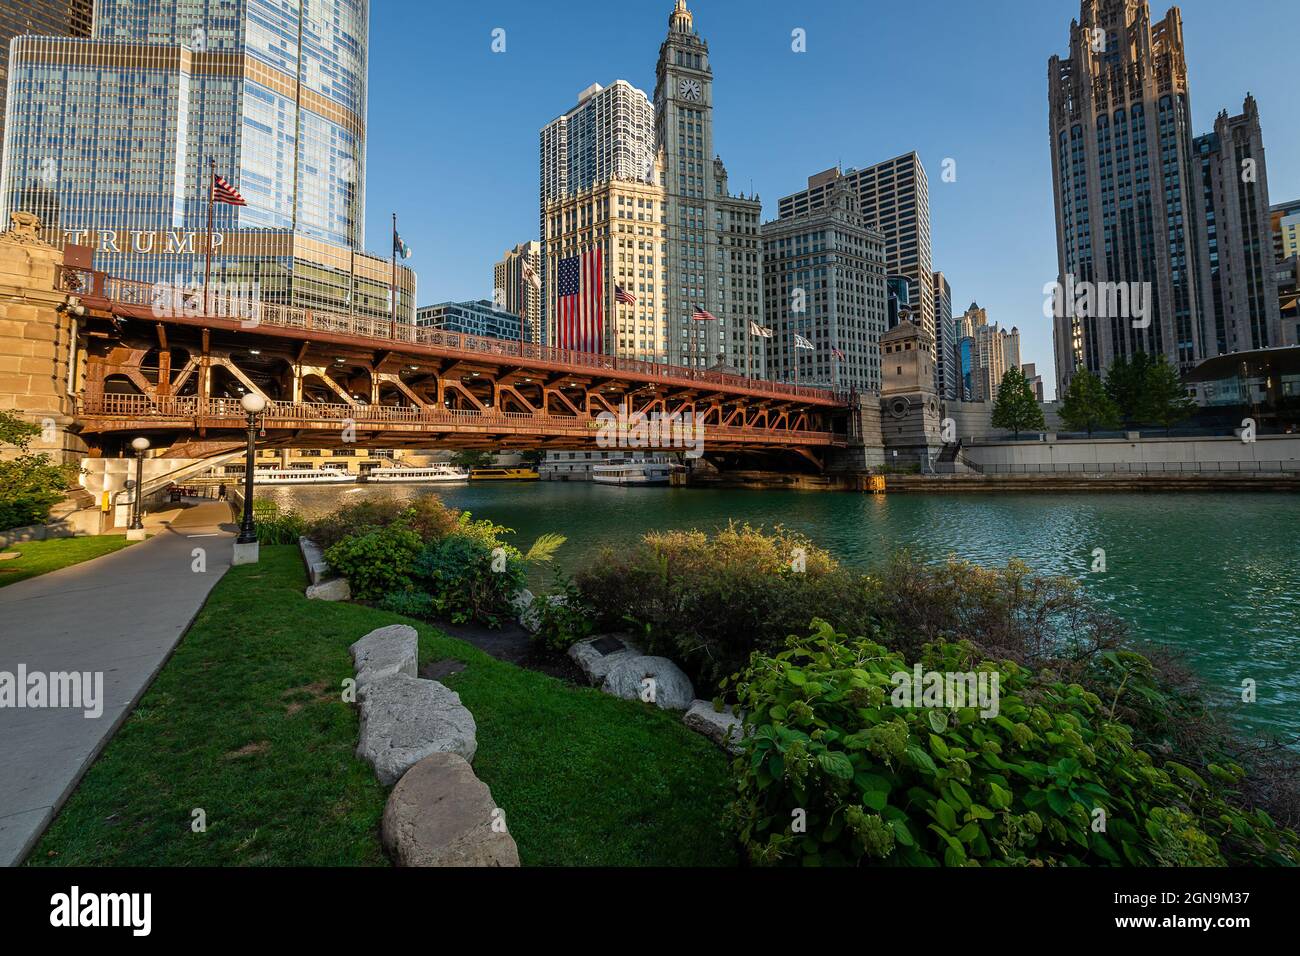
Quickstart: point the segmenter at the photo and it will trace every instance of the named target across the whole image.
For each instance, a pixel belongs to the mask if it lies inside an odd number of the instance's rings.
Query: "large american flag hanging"
[[[558,291],[558,321],[557,340],[559,348],[587,352],[601,352],[603,348],[603,257],[601,248],[595,247],[578,256],[562,259],[559,264]]]
[[[246,206],[247,202],[224,178],[214,173],[212,187],[212,201],[237,206]]]

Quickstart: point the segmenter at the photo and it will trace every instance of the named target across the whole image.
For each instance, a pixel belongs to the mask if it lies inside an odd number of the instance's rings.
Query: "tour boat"
[[[469,477],[472,480],[525,481],[539,480],[540,476],[536,470],[528,468],[479,468],[471,470]]]
[[[464,471],[445,464],[426,467],[401,467],[376,469],[362,476],[361,480],[368,483],[437,483],[466,481],[470,476]]]
[[[656,460],[615,459],[593,465],[591,469],[591,480],[595,483],[628,486],[670,485],[673,472],[680,467],[672,462]]]
[[[287,469],[257,469],[254,473],[255,484],[264,486],[275,485],[324,484],[355,484],[358,478],[346,470],[329,468],[313,469],[285,468]],[[243,479],[241,474],[228,474],[226,479],[235,480]]]

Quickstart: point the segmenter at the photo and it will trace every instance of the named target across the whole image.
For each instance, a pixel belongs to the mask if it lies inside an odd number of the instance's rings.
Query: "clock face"
[[[679,96],[683,99],[699,103],[702,99],[702,87],[700,81],[696,79],[687,78],[681,80],[679,86]]]

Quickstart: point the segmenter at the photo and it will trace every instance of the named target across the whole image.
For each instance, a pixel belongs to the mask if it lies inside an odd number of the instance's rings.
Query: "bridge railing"
[[[184,310],[185,314],[237,320],[249,327],[265,326],[336,334],[446,349],[481,356],[489,362],[503,358],[549,362],[599,374],[629,373],[685,383],[743,389],[773,398],[847,402],[848,394],[816,387],[772,382],[714,370],[660,364],[609,355],[556,348],[525,342],[464,334],[369,317],[298,308],[209,293],[205,304],[201,291],[194,291],[177,303],[167,287],[116,277],[92,270],[63,267],[59,279],[61,291],[103,298],[114,304],[153,309],[164,317],[166,310]]]
[[[269,401],[261,418],[271,427],[287,427],[324,422],[351,422],[359,425],[396,424],[461,425],[473,427],[525,426],[540,433],[588,434],[598,431],[601,423],[597,419],[503,411],[498,409],[468,410],[443,408]],[[85,418],[121,419],[135,423],[155,421],[160,425],[220,422],[236,428],[247,419],[240,400],[224,398],[206,399],[196,396],[184,396],[155,398],[145,395],[88,392],[79,403],[79,416]],[[736,439],[773,437],[822,443],[835,436],[826,431],[711,425],[702,425],[706,435]]]

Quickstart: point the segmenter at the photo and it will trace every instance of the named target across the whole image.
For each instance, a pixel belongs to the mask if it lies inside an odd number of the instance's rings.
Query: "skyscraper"
[[[92,0],[18,0],[0,4],[0,146],[3,146],[7,80],[10,42],[14,37],[26,34],[89,38],[92,24]],[[0,162],[4,155],[0,151]]]
[[[989,323],[986,310],[973,303],[958,322],[962,335],[959,345],[963,366],[963,376],[969,378],[964,401],[989,402],[995,401],[1004,374],[1009,367],[1019,367],[1019,334],[1016,328],[1010,334],[1000,329],[996,323]],[[1015,359],[1014,366],[1008,364],[1009,359]]]
[[[731,195],[726,168],[713,150],[713,77],[707,42],[697,34],[685,0],[677,0],[656,66],[655,111],[655,143],[663,158],[667,210],[664,220],[667,242],[665,322],[669,361],[674,364],[742,366],[749,338],[749,322],[760,322],[763,315],[762,290],[761,202],[757,198]],[[691,317],[702,308],[719,321],[696,323]]]
[[[885,235],[887,267],[891,275],[905,276],[909,285],[909,300],[915,312],[911,319],[929,340],[932,355],[936,340],[930,217],[928,202],[928,179],[917,153],[911,152],[862,169],[832,169],[808,178],[808,189],[780,199],[778,211],[781,218],[798,215],[824,206],[830,191],[838,181],[844,180],[858,197],[861,212],[867,224],[879,229]]]
[[[605,88],[596,83],[580,93],[577,105],[541,129],[541,251],[545,344],[561,348],[604,351],[649,361],[665,362],[663,265],[666,258],[664,220],[667,200],[662,186],[662,168],[654,144],[654,114],[647,95],[622,79]],[[578,290],[576,303],[566,305],[563,292]],[[635,304],[618,299],[619,287],[636,298]],[[568,269],[581,278],[564,279]]]
[[[880,392],[881,386],[880,338],[886,330],[887,306],[884,236],[866,224],[858,210],[856,196],[845,186],[831,195],[828,205],[811,213],[767,222],[762,229],[763,249],[765,325],[775,333],[772,339],[757,339],[754,360],[743,360],[740,368],[758,377]],[[796,348],[795,334],[807,339],[813,350]],[[765,355],[769,366],[760,363]]]
[[[1112,361],[1141,352],[1164,356],[1184,372],[1214,354],[1277,344],[1280,333],[1271,258],[1266,171],[1257,109],[1250,96],[1240,117],[1220,116],[1213,134],[1193,136],[1181,13],[1176,6],[1154,23],[1146,0],[1081,0],[1081,16],[1071,24],[1069,58],[1052,57],[1048,66],[1050,124],[1060,286],[1068,289],[1088,283],[1100,302],[1115,285],[1147,290],[1144,309],[1057,309],[1053,326],[1059,395],[1064,393],[1076,368],[1103,375]]]
[[[542,244],[537,241],[528,241],[506,251],[502,259],[493,266],[494,306],[522,318],[522,339],[537,344],[543,343],[541,276]]]
[[[1281,330],[1276,287],[1274,245],[1268,198],[1267,172],[1258,108],[1253,96],[1247,95],[1240,115],[1232,116],[1221,110],[1212,133],[1197,137],[1194,143],[1202,164],[1202,198],[1206,241],[1200,246],[1200,274],[1206,317],[1204,332],[1205,356],[1270,347],[1280,344]]]
[[[1274,259],[1279,262],[1292,256],[1300,255],[1300,199],[1273,205],[1270,211],[1270,217],[1273,233]]]
[[[959,359],[953,319],[951,288],[943,273],[935,271],[933,275],[934,307],[936,338],[936,368],[937,390],[941,399],[959,400]]]
[[[0,185],[0,217],[20,206],[34,185],[49,189],[57,200],[61,232],[68,241],[94,247],[97,269],[146,282],[188,282],[203,274],[212,166],[242,194],[247,206],[215,206],[211,273],[215,282],[257,282],[266,301],[376,316],[390,314],[388,253],[368,257],[363,251],[369,0],[320,0],[304,5],[275,4],[260,0],[226,0],[216,16],[207,0],[130,0],[102,5],[95,20],[93,40],[23,37],[13,44],[9,81],[10,119]],[[398,314],[409,321],[414,311],[414,275],[404,267],[398,269]]]

